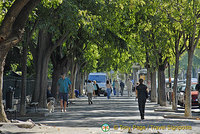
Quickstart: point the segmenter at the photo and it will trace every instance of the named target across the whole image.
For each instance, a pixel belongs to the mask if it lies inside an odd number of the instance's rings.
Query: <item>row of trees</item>
[[[72,82],[72,89],[70,96],[73,97],[75,86],[79,86],[84,80],[84,75],[92,71],[107,71],[114,70],[127,73],[131,70],[133,63],[138,63],[148,69],[148,83],[151,83],[151,89],[154,94],[153,100],[156,101],[156,71],[158,71],[158,103],[163,106],[166,106],[165,80],[165,70],[168,64],[175,64],[175,82],[173,92],[173,109],[177,109],[176,98],[176,90],[180,56],[186,51],[188,52],[187,82],[186,91],[185,116],[191,116],[190,90],[191,82],[191,71],[193,54],[195,49],[199,43],[200,33],[199,21],[200,13],[200,3],[198,0],[166,1],[152,0],[154,1],[142,0],[111,0],[107,1],[101,0],[54,0],[50,1],[46,0],[12,0],[0,2],[1,13],[0,14],[0,78],[0,104],[2,104],[2,82],[4,65],[6,56],[9,50],[16,45],[21,46],[23,58],[21,68],[23,77],[21,99],[21,114],[25,114],[25,98],[27,70],[29,74],[34,74],[35,78],[35,87],[32,101],[38,101],[40,107],[46,107],[46,96],[47,78],[52,71],[52,92],[56,97],[56,83],[61,72],[70,73],[70,77]],[[2,105],[0,107],[0,121],[8,121]],[[49,65],[52,69],[49,73]],[[29,66],[27,67],[27,60]],[[82,81],[78,78],[82,78]]]

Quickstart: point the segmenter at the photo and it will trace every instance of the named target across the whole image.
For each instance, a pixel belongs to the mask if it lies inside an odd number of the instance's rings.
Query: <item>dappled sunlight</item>
[[[150,123],[154,125],[159,125],[164,122],[165,125],[186,123],[184,122],[186,121],[179,123],[179,121],[177,120],[172,120],[166,119],[162,116],[165,114],[179,114],[179,113],[156,112],[154,110],[155,103],[146,103],[145,118],[145,120],[141,121],[139,112],[138,107],[138,102],[133,100],[124,98],[122,99],[123,101],[122,102],[120,97],[118,100],[108,100],[104,98],[99,98],[99,100],[93,100],[94,104],[93,105],[89,105],[87,104],[87,100],[82,100],[80,99],[76,100],[75,104],[71,104],[67,109],[67,113],[62,113],[59,111],[57,111],[51,115],[48,115],[48,118],[46,118],[46,121],[39,121],[40,123],[44,123],[52,126],[67,127],[73,127],[77,129],[80,127],[80,128],[85,127],[89,129],[92,127],[93,128],[97,128],[101,126],[102,124],[107,123],[112,127],[115,125],[131,125],[136,124],[141,125],[149,125]],[[195,122],[191,121],[188,123],[195,124]]]

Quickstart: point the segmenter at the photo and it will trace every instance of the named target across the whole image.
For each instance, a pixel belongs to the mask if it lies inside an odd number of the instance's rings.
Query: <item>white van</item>
[[[88,80],[94,81],[94,79],[99,86],[100,90],[100,94],[104,94],[105,97],[107,95],[106,88],[106,82],[107,78],[108,78],[106,73],[89,73]]]

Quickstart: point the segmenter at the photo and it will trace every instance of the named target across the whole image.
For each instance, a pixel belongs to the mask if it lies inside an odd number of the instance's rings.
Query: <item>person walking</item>
[[[86,86],[86,89],[88,97],[88,103],[89,105],[94,103],[92,101],[93,90],[94,92],[94,87],[91,80],[88,80],[88,82]]]
[[[130,79],[128,77],[128,80],[126,84],[128,93],[128,97],[132,96],[132,85],[133,85]]]
[[[139,79],[139,84],[136,88],[136,96],[138,99],[138,104],[141,118],[142,121],[144,119],[145,107],[146,100],[148,97],[147,86],[143,84],[143,79]]]
[[[94,84],[94,88],[95,96],[100,96],[99,91],[100,90],[98,85],[95,80],[94,82],[93,80]]]
[[[120,87],[120,85],[117,79],[115,82],[115,88],[117,97],[119,97]]]
[[[115,80],[113,80],[113,85],[112,83],[113,91],[114,97],[116,95],[115,82]]]
[[[56,92],[59,93],[60,100],[61,112],[66,112],[66,104],[68,107],[68,94],[70,89],[71,91],[71,82],[69,78],[65,77],[65,74],[63,73],[62,72],[61,77],[58,81],[57,84],[59,91]]]
[[[125,86],[123,82],[121,80],[120,84],[121,90],[121,96],[123,96],[124,86]]]
[[[196,83],[195,90],[200,92],[200,80],[197,85]]]
[[[107,98],[110,99],[111,90],[112,88],[110,83],[108,79],[106,82],[107,94]]]

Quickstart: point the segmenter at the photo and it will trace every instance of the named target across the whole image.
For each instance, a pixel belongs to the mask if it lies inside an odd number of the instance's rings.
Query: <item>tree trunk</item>
[[[161,82],[160,77],[160,70],[158,68],[158,91],[157,92],[158,96],[157,100],[157,104],[160,104],[160,96],[161,98],[160,91],[161,87],[159,86],[161,85],[160,82],[161,84],[160,80]]]
[[[40,84],[39,87],[40,87],[39,102],[39,107],[46,107],[47,93],[48,77],[48,65],[50,57],[50,55],[48,55],[44,54],[44,57],[41,64],[41,75],[40,73],[41,80],[39,84]]]
[[[33,93],[33,97],[32,102],[39,102],[39,107],[46,107],[46,94],[48,79],[47,81],[48,69],[48,65],[50,57],[51,52],[50,43],[51,39],[49,35],[46,31],[42,30],[40,30],[39,35],[38,50],[37,48],[38,52],[37,59],[35,61],[37,70],[36,71],[35,89]]]
[[[168,71],[169,85],[169,89],[173,88],[172,87],[171,75],[171,71],[170,73],[171,70],[170,67],[170,63],[168,63]],[[170,106],[171,105],[172,99],[172,92],[168,92],[168,95],[169,99],[168,97],[169,101]]]
[[[176,53],[175,69],[174,78],[173,94],[172,98],[173,96],[172,101],[172,108],[173,110],[177,110],[177,87],[178,77],[179,63],[179,53]]]
[[[147,86],[149,91],[151,91],[151,75],[150,68],[147,68]]]
[[[75,93],[74,93],[76,81],[76,76],[78,68],[78,66],[77,68],[78,64],[73,62],[75,62],[73,59],[72,65],[73,63],[71,71],[71,83],[72,81],[71,91],[69,93],[69,98],[75,98]]]
[[[137,77],[137,73],[136,75],[137,69],[135,68],[133,69],[134,81],[134,87],[136,87],[136,83],[138,82]]]
[[[159,99],[160,97],[159,102],[161,106],[166,106],[166,100],[165,85],[165,75],[164,70],[165,72],[165,68],[164,64],[161,65],[159,65],[159,70],[160,74],[159,72],[160,77],[159,75],[160,79],[160,83],[158,84],[160,84],[159,88],[160,86],[159,91]]]
[[[26,67],[27,59],[27,50],[28,52],[27,48],[28,49],[27,47],[28,39],[27,42],[23,43],[23,51],[22,66],[22,86],[21,93],[20,108],[20,113],[21,115],[25,115],[26,113],[26,89],[27,77],[26,79],[27,75],[27,65]]]
[[[52,93],[56,100],[58,99],[57,90],[58,90],[57,87],[57,82],[60,77],[61,73],[63,73],[63,67],[60,66],[60,64],[53,66],[52,81],[52,85],[51,89]]]
[[[2,96],[3,92],[2,90],[3,86],[3,73],[5,62],[6,57],[8,50],[4,49],[6,48],[1,48],[1,47],[0,45],[0,50],[4,50],[6,51],[2,51],[0,54],[0,122],[8,122],[8,120],[4,110],[3,101],[2,103],[3,99],[3,94]]]
[[[78,69],[77,74],[76,80],[75,89],[79,90],[79,94],[80,92],[81,82],[82,82],[81,78],[81,74],[80,69]]]
[[[83,95],[83,92],[85,80],[85,75],[83,74],[81,74],[81,80],[80,91],[80,95]]]
[[[190,117],[192,116],[191,111],[191,89],[190,91],[191,87],[190,89],[191,85],[191,77],[192,67],[192,63],[193,55],[194,51],[190,51],[192,50],[188,51],[188,60],[187,75],[186,85],[185,94],[185,117]]]
[[[8,120],[5,113],[2,101],[2,96],[3,78],[3,73],[5,61],[6,56],[9,50],[19,42],[22,37],[23,33],[23,29],[28,18],[29,14],[32,10],[41,0],[24,1],[20,0],[15,0],[11,7],[10,7],[3,20],[0,27],[0,122],[8,122]]]
[[[155,71],[151,73],[151,100],[152,102],[156,102],[156,96],[157,92],[156,83],[156,71]]]

